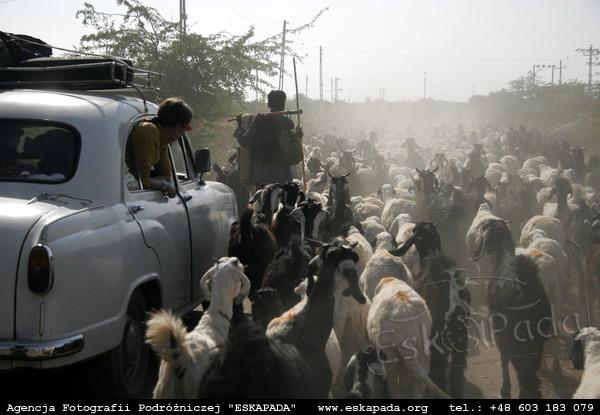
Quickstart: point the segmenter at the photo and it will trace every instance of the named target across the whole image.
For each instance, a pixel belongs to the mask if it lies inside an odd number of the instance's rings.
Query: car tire
[[[148,310],[146,300],[141,290],[135,290],[132,295],[127,306],[126,320],[121,343],[110,352],[109,356],[111,377],[110,378],[114,394],[118,398],[133,398],[150,397],[151,391],[156,379],[157,367],[156,360],[148,344],[145,343],[145,337],[147,314]]]

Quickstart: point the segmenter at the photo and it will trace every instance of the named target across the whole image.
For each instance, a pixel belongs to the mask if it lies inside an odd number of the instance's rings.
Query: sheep
[[[421,269],[419,252],[417,251],[416,247],[412,246],[403,256],[403,261],[408,268],[412,276],[418,275]],[[405,223],[398,229],[398,233],[396,237],[396,244],[400,245],[407,241],[412,235],[416,223]]]
[[[548,187],[554,187],[556,180],[560,175],[560,170],[552,167],[548,165],[540,165],[538,169],[540,173],[539,177],[544,183]]]
[[[358,302],[365,302],[365,297],[359,292],[355,263],[357,256],[348,246],[325,246],[317,259],[320,263],[318,277],[302,310],[288,311],[270,323],[265,335],[256,324],[244,320],[231,326],[227,344],[211,361],[200,388],[200,396],[208,398],[277,398],[281,399],[308,398],[319,399],[328,398],[332,376],[325,351],[325,347],[333,327],[335,303],[335,296],[340,295],[352,296]]]
[[[440,397],[449,398],[437,385],[435,385],[427,374],[429,363],[429,355],[426,349],[427,341],[432,324],[429,311],[424,299],[404,281],[391,277],[382,279],[375,288],[374,297],[368,314],[367,327],[370,340],[379,350],[383,350],[387,358],[385,362],[385,369],[387,373],[389,397],[393,399],[402,398],[421,398],[425,387]]]
[[[511,388],[508,364],[512,363],[518,378],[521,398],[540,398],[540,382],[537,374],[540,364],[545,341],[553,335],[552,316],[550,303],[540,279],[537,266],[529,257],[515,254],[515,247],[507,223],[502,220],[494,220],[485,225],[478,250],[473,259],[478,260],[485,254],[490,256],[493,269],[493,278],[489,281],[488,296],[488,305],[494,338],[500,352],[503,381],[501,391],[501,398],[510,398]]]
[[[397,215],[395,219],[393,221],[390,228],[389,233],[395,236],[395,240],[397,241],[400,236],[399,232],[401,227],[405,224],[408,223],[412,223],[414,222],[410,214],[406,213],[402,213],[398,215]]]
[[[595,327],[584,327],[574,337],[572,360],[574,368],[578,370],[584,370],[580,384],[573,396],[574,399],[600,399],[600,393],[600,330]]]
[[[517,174],[517,173],[519,169],[520,163],[516,157],[514,156],[508,155],[506,156],[505,156],[500,159],[500,163],[504,165],[506,169],[509,174]]]
[[[560,220],[556,218],[540,215],[535,215],[526,222],[521,231],[520,243],[522,247],[528,247],[534,239],[534,230],[541,230],[546,237],[554,240],[564,247],[566,242],[566,238]]]
[[[523,164],[523,168],[527,168],[534,169],[538,172],[539,172],[540,166],[543,165],[549,166],[549,163],[545,156],[537,156],[526,160]]]
[[[391,277],[400,279],[406,282],[411,286],[414,284],[412,275],[403,260],[389,253],[393,248],[392,242],[393,238],[389,233],[385,232],[377,236],[378,242],[378,247],[367,263],[365,269],[360,275],[359,279],[361,291],[370,299],[373,299],[375,289],[381,279],[385,277]]]
[[[383,363],[387,358],[382,351],[378,351],[373,345],[369,345],[357,353],[354,354],[346,366],[344,374],[344,387],[347,399],[389,399],[387,374]]]
[[[354,207],[354,218],[358,221],[362,221],[369,217],[374,216],[381,216],[382,209],[378,205],[368,202],[362,201]]]
[[[364,236],[373,247],[376,240],[376,236],[381,232],[385,232],[385,228],[382,224],[380,218],[371,216],[360,223],[362,228],[364,232]]]
[[[342,229],[342,234],[349,245],[354,245],[354,251],[358,254],[357,270],[360,275],[363,271],[369,259],[373,254],[373,250],[370,243],[368,241],[361,233],[362,229],[360,224],[348,225],[343,231]]]
[[[273,259],[277,250],[277,243],[275,237],[270,230],[268,225],[258,222],[253,222],[253,210],[247,208],[241,216],[239,223],[234,223],[230,230],[230,236],[228,246],[228,256],[237,257],[245,266],[245,271],[252,284],[250,296],[252,296],[254,291],[261,287],[264,277],[266,269]]]
[[[175,316],[169,311],[160,311],[152,314],[147,323],[146,341],[161,359],[158,381],[153,392],[153,398],[197,398],[199,386],[209,363],[209,351],[225,343],[233,312],[233,304],[240,304],[248,294],[250,289],[250,281],[245,275],[241,264],[236,257],[223,257],[205,273],[200,282],[201,292],[205,298],[210,298],[210,305],[201,318],[194,330],[188,333],[181,319]]]
[[[430,349],[431,357],[430,377],[442,390],[449,391],[451,396],[458,398],[462,397],[468,340],[466,321],[470,316],[470,294],[463,282],[464,278],[463,273],[448,256],[443,255],[440,235],[433,223],[421,221],[414,226],[412,234],[398,249],[390,252],[394,255],[403,256],[414,245],[419,253],[420,261],[420,273],[414,276],[416,290],[425,300],[431,312],[433,325],[430,335],[432,342]]]
[[[491,187],[495,188],[500,180],[503,173],[506,173],[506,168],[503,164],[497,163],[490,163],[490,164],[485,172],[485,176],[486,180],[490,183]]]
[[[415,201],[403,199],[392,199],[385,204],[381,217],[384,227],[389,231],[392,229],[392,225],[394,221],[400,214],[404,213],[408,214],[412,217],[416,217],[418,213],[417,205]]]

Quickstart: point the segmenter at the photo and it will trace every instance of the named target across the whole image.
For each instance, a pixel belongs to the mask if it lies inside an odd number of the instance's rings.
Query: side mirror
[[[208,148],[196,150],[194,157],[194,170],[196,173],[201,175],[210,171],[211,169],[211,165],[210,152]]]

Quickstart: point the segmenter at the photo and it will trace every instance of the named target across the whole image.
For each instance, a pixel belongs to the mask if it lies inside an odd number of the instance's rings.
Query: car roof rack
[[[142,90],[151,90],[162,96],[159,86],[162,74],[157,72],[133,67],[131,60],[109,57],[87,56],[71,56],[58,58],[38,58],[26,60],[13,67],[0,68],[0,89],[19,89],[24,88],[47,89],[88,90],[100,91],[104,90],[119,91],[136,90],[146,102]]]

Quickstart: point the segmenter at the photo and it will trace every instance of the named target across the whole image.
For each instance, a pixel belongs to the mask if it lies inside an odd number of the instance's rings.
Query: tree
[[[117,4],[125,9],[123,14],[108,14],[96,10],[92,4],[86,2],[76,15],[85,26],[95,29],[95,33],[83,36],[80,41],[82,50],[131,59],[136,66],[166,74],[161,82],[161,88],[166,95],[182,96],[192,105],[201,118],[216,118],[229,112],[237,102],[243,101],[245,92],[255,88],[258,80],[261,87],[272,87],[265,79],[277,75],[281,34],[259,41],[252,41],[255,29],[251,26],[244,34],[236,36],[223,32],[207,36],[196,34],[180,34],[178,22],[167,21],[156,9],[143,5],[140,0],[116,0]],[[313,26],[326,9],[322,9],[311,22],[289,31],[287,35],[298,33]],[[290,47],[290,41],[287,54],[298,57]]]

